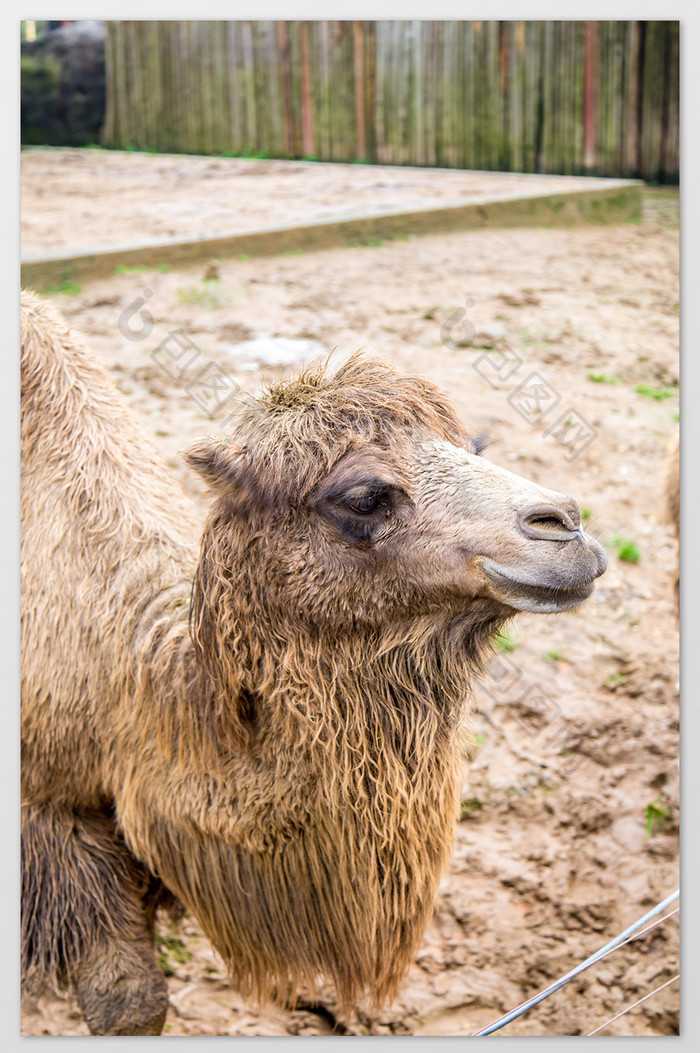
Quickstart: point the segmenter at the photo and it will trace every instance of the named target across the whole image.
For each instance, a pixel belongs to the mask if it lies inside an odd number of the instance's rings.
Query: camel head
[[[376,627],[441,612],[458,615],[469,610],[472,622],[502,621],[519,610],[547,613],[570,609],[588,597],[607,562],[603,547],[583,530],[576,501],[504,470],[480,456],[481,443],[461,425],[449,400],[428,380],[403,375],[384,363],[358,353],[333,373],[327,366],[308,370],[295,380],[274,384],[250,408],[232,438],[200,440],[186,455],[218,495],[201,552],[208,561],[199,583],[206,593],[224,578],[233,582],[245,607],[264,605],[266,616],[316,627]]]
[[[481,442],[462,427],[449,401],[428,381],[400,375],[389,366],[358,354],[333,374],[324,368],[268,390],[231,440],[199,442],[187,457],[221,495],[217,519],[228,520],[231,537],[245,543],[237,557],[254,556],[255,573],[264,575],[265,592],[303,620],[368,622],[490,601],[511,609],[547,613],[566,610],[587,599],[608,561],[601,545],[583,531],[576,501],[509,472],[480,457]]]

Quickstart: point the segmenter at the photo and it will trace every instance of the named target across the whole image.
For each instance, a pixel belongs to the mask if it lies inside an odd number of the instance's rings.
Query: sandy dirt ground
[[[308,344],[280,345],[291,359],[318,344],[345,353],[364,346],[407,370],[427,375],[450,393],[465,420],[494,438],[485,456],[515,472],[577,497],[592,532],[610,546],[610,565],[591,600],[578,611],[552,616],[520,615],[513,623],[485,681],[476,687],[475,756],[464,767],[463,803],[452,864],[444,877],[434,917],[398,1000],[377,1014],[360,1008],[348,1025],[336,1020],[332,991],[321,1003],[288,1011],[255,1011],[228,986],[224,969],[190,916],[173,928],[163,919],[158,941],[171,992],[167,1035],[470,1034],[568,971],[678,886],[678,641],[673,589],[677,544],[665,517],[663,494],[667,449],[678,429],[678,199],[661,191],[648,195],[642,224],[570,230],[486,230],[259,260],[232,260],[186,270],[123,273],[52,299],[97,353],[205,516],[205,490],[184,465],[179,452],[200,433],[218,433],[236,398],[211,416],[185,390],[199,367],[213,363],[245,392],[254,393],[266,376],[280,375],[264,345],[240,346],[255,338],[298,339]],[[501,1033],[516,1035],[585,1035],[678,973],[678,914],[590,970]],[[603,1030],[604,1035],[672,1035],[679,1029],[677,982]],[[87,1034],[71,997],[49,994],[24,1003],[23,1034]],[[169,377],[157,362],[173,332],[201,353],[191,371]],[[546,382],[550,407],[542,420],[528,418],[517,388],[535,372]],[[574,459],[564,440],[582,420],[596,432]],[[25,199],[39,191],[25,166]],[[72,220],[63,204],[54,229]],[[137,314],[145,303],[153,324]],[[127,235],[141,233],[137,217]],[[84,203],[73,202],[76,223]]]
[[[604,184],[608,181],[574,177],[320,163],[294,162],[51,148],[26,148],[22,153],[22,194],[21,201],[23,258],[58,250],[79,252],[94,247],[105,249],[162,238],[210,237],[354,217],[448,206],[505,195],[535,195]]]

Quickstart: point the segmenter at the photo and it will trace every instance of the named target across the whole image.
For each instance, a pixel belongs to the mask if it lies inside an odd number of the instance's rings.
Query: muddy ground
[[[468,1035],[565,973],[678,886],[678,640],[673,589],[677,545],[662,502],[667,448],[678,429],[678,200],[672,193],[650,192],[640,225],[568,230],[495,230],[434,236],[264,260],[233,260],[187,270],[124,273],[51,298],[98,355],[204,512],[205,490],[185,467],[178,452],[202,432],[217,432],[235,402],[210,417],[184,390],[198,368],[213,362],[248,393],[281,367],[259,365],[270,349],[239,346],[255,337],[295,338],[344,353],[363,346],[431,378],[451,394],[465,420],[495,439],[485,456],[518,473],[575,496],[588,514],[589,529],[610,546],[610,566],[589,603],[575,612],[551,616],[520,615],[511,626],[486,681],[476,687],[475,756],[464,768],[463,802],[453,862],[443,881],[433,920],[399,999],[379,1014],[359,1010],[348,1028],[336,1023],[331,992],[322,1007],[258,1013],[228,987],[224,970],[191,918],[160,932],[160,949],[172,996],[165,1033],[234,1035],[365,1034]],[[501,1033],[537,1035],[585,1035],[678,973],[678,914],[590,970]],[[678,983],[673,984],[604,1030],[605,1035],[670,1035],[678,1031]],[[26,1004],[21,1029],[29,1035],[87,1034],[71,999],[48,995]],[[201,352],[195,367],[173,380],[150,355],[177,329]],[[548,386],[543,420],[526,420],[515,389],[535,371]],[[150,331],[132,311],[141,296],[155,323]],[[296,345],[283,345],[286,356],[296,357]]]

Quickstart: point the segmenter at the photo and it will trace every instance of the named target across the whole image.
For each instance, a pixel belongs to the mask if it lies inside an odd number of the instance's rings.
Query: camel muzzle
[[[551,613],[572,609],[589,597],[593,590],[593,583],[607,568],[607,555],[602,545],[583,531],[580,524],[574,529],[574,520],[560,511],[547,506],[546,516],[540,506],[535,512],[531,511],[520,517],[519,528],[525,536],[538,542],[531,558],[507,565],[488,557],[481,559],[481,566],[489,584],[489,591],[498,599],[515,609],[539,613]],[[539,541],[548,542],[539,550]]]

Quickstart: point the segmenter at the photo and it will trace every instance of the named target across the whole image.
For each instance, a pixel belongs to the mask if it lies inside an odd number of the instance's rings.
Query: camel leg
[[[77,814],[44,806],[27,805],[22,808],[22,947],[24,982],[33,987],[53,974],[61,983],[72,982],[88,1026],[93,1034],[124,1035],[160,1034],[168,1006],[166,981],[156,962],[153,941],[153,912],[144,902],[148,887],[147,875],[127,850],[109,815],[100,813]]]
[[[160,1035],[164,1024],[168,1005],[167,985],[164,976],[154,959],[152,944],[145,942],[141,945],[111,939],[82,959],[75,973],[75,987],[79,1004],[92,1035]]]

